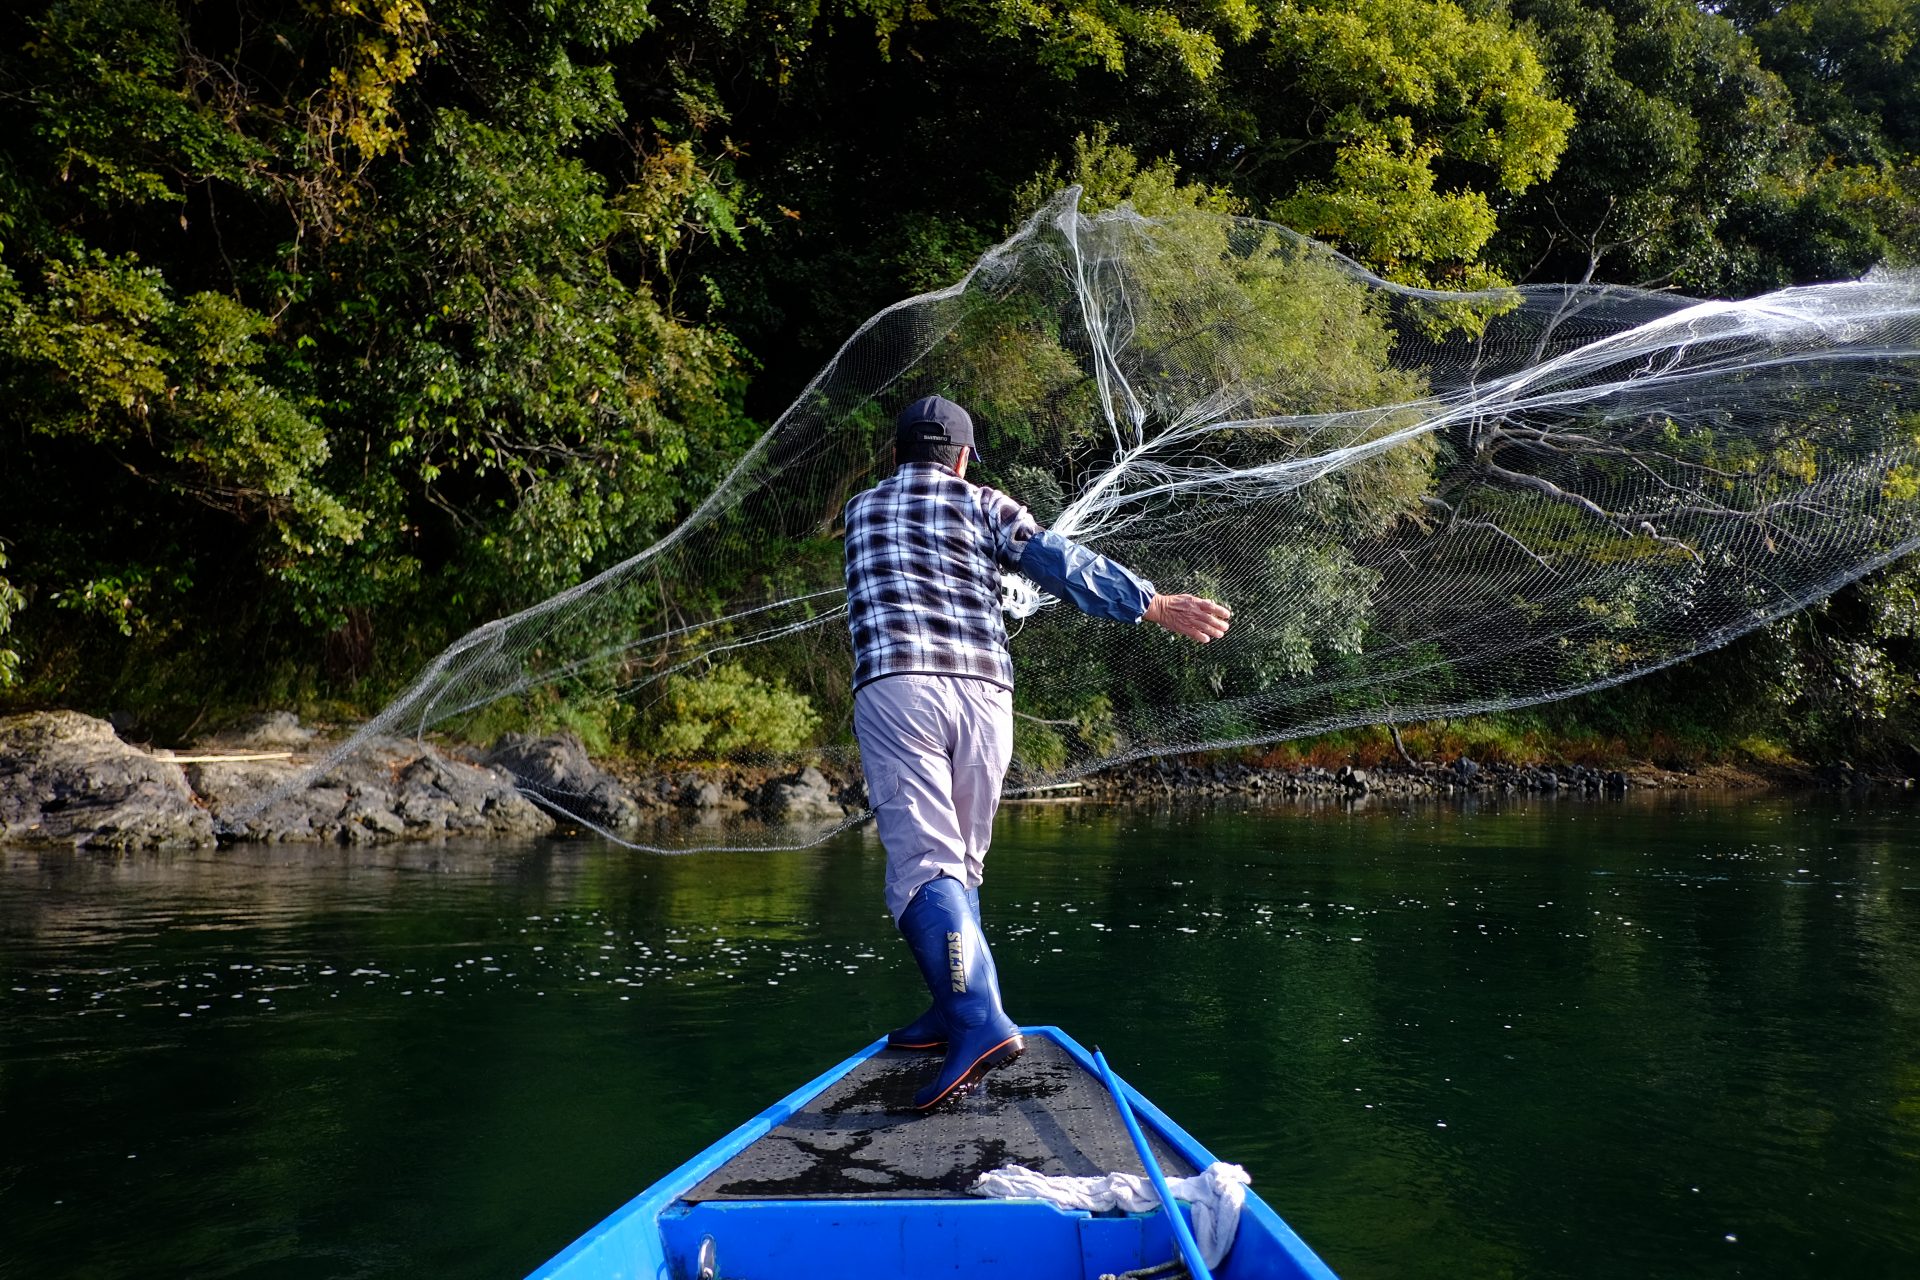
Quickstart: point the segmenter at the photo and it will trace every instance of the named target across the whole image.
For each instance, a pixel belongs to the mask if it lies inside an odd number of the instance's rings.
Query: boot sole
[[[910,1042],[888,1039],[887,1048],[902,1050],[921,1050],[944,1049],[947,1042],[943,1040],[938,1041]]]
[[[1023,1035],[1015,1034],[982,1054],[950,1085],[938,1095],[923,1104],[915,1103],[915,1109],[924,1112],[932,1109],[964,1084],[978,1079],[988,1071],[1017,1057],[1025,1051]]]

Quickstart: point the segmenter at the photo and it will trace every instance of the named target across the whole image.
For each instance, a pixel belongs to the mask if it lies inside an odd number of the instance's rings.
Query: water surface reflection
[[[1910,1274],[1920,1239],[1920,845],[1904,802],[1726,801],[1680,796],[1605,802],[1531,800],[1494,808],[1111,809],[1072,804],[1018,805],[1003,816],[984,905],[1013,1013],[1102,1044],[1124,1072],[1254,1181],[1345,1277]],[[371,850],[254,849],[130,858],[0,851],[0,1272],[89,1275],[492,1276],[519,1274],[640,1187],[788,1088],[918,1008],[917,981],[878,901],[879,848],[857,831],[813,851],[664,858],[577,842]]]

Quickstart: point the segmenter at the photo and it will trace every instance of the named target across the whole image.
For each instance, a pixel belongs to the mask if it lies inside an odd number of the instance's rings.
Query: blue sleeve
[[[1155,595],[1154,586],[1122,566],[1050,530],[1042,530],[1025,541],[1018,570],[1050,594],[1091,616],[1127,622],[1139,622]]]

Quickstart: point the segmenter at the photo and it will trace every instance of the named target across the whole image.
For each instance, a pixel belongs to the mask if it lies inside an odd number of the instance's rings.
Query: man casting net
[[[1609,286],[1530,286],[1464,295],[1399,287],[1276,225],[1194,211],[1147,219],[1126,209],[1090,216],[1066,191],[953,286],[899,303],[862,326],[707,500],[666,539],[561,595],[463,636],[338,754],[384,735],[441,734],[485,743],[505,725],[537,727],[553,707],[591,708],[630,749],[660,759],[820,762],[856,777],[842,521],[850,499],[889,474],[895,417],[907,403],[936,393],[970,410],[983,455],[968,478],[1014,498],[1044,526],[1155,584],[1232,605],[1232,632],[1207,646],[1081,614],[1012,570],[1001,584],[1016,685],[1010,788],[1041,786],[1140,756],[1274,741],[1382,720],[1414,720],[1525,705],[1610,685],[1724,643],[1920,546],[1920,279],[1898,272],[1721,303]],[[796,824],[747,811],[703,824],[652,821],[608,833],[642,848],[787,847],[820,839],[862,816],[854,812]],[[538,798],[565,814],[574,798],[548,785]]]

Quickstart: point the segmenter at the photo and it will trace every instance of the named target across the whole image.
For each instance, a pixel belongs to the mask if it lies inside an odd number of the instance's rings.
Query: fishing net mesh
[[[1616,683],[1732,640],[1913,549],[1920,538],[1920,278],[1898,272],[1722,303],[1611,286],[1532,286],[1461,295],[1400,287],[1277,225],[1193,211],[1149,219],[1125,209],[1089,216],[1069,189],[953,286],[894,305],[860,328],[707,500],[669,536],[587,582],[461,638],[335,756],[390,734],[485,738],[554,707],[595,707],[628,749],[658,758],[733,758],[787,769],[810,759],[855,772],[840,523],[847,498],[889,474],[893,416],[910,399],[939,392],[973,411],[985,454],[967,477],[1016,496],[1044,523],[1138,571],[1164,592],[1197,592],[1231,604],[1231,634],[1203,647],[1152,628],[1089,620],[1011,576],[1004,596],[1017,674],[1016,754],[1009,790],[1042,787],[1141,756],[1266,743],[1367,723],[1421,720],[1530,704]],[[785,820],[749,812],[607,832],[639,848],[788,847],[823,838],[863,816]],[[565,814],[575,798],[548,784],[537,797]]]

